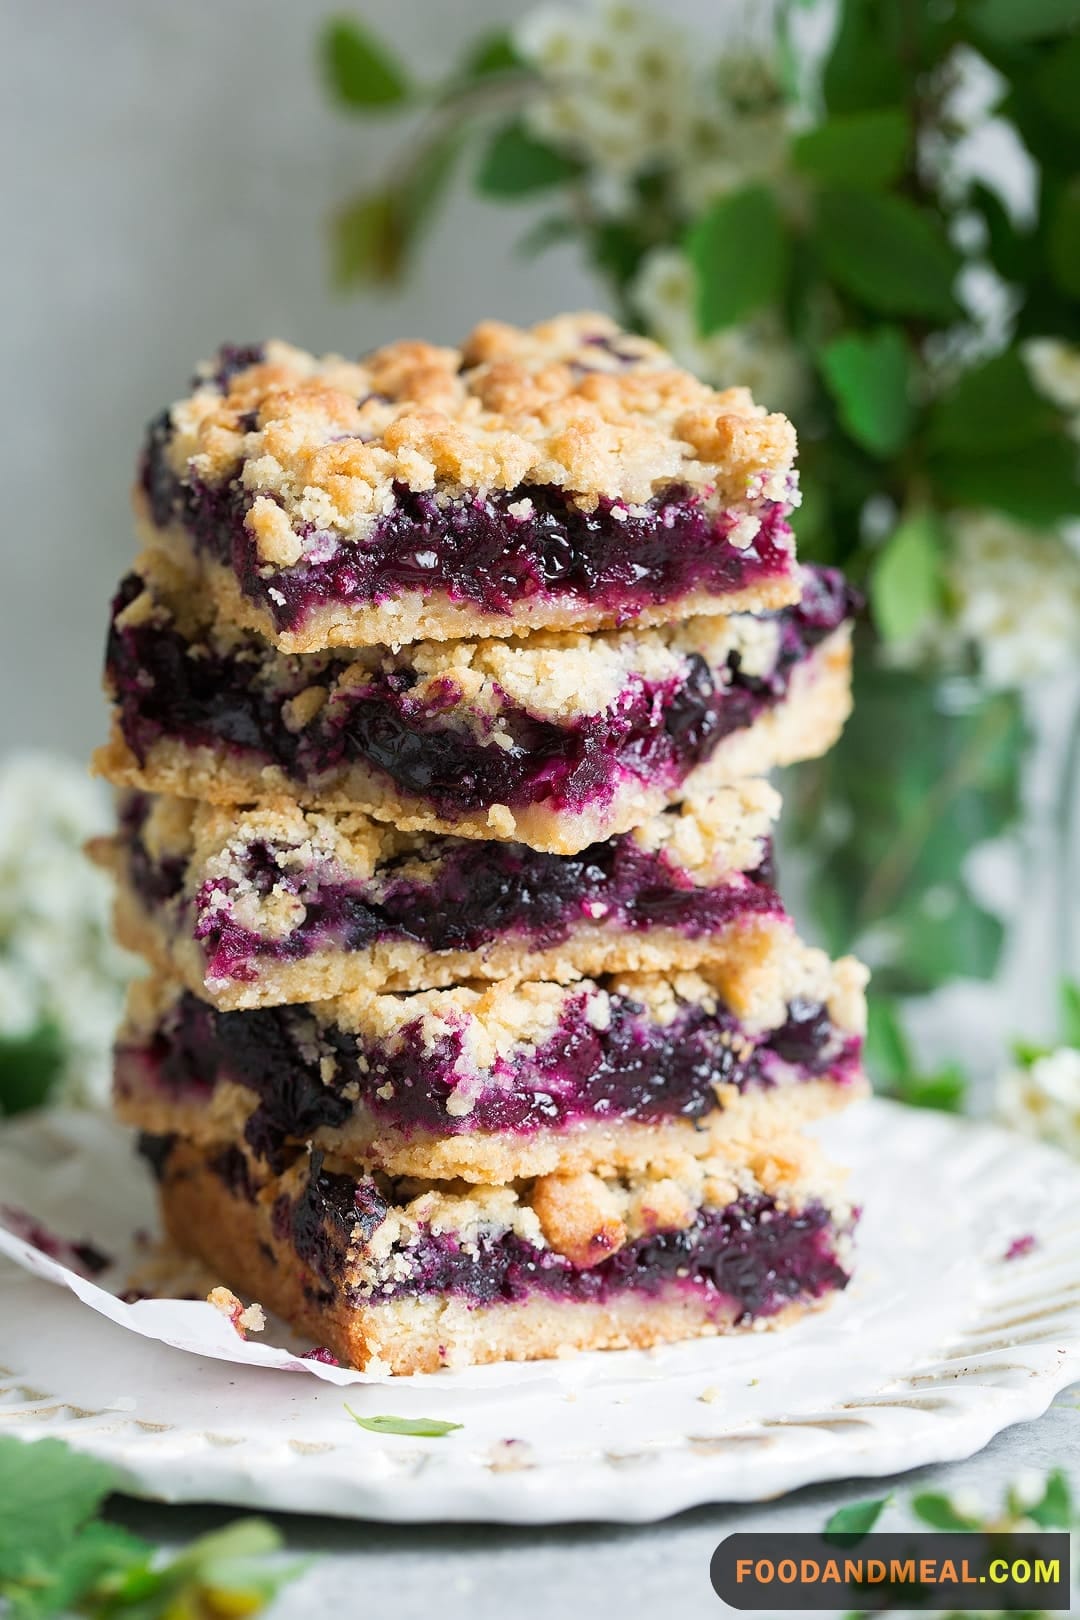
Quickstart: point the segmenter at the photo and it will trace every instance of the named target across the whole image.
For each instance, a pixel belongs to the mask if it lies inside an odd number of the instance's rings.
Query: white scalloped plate
[[[339,1388],[305,1375],[219,1362],[147,1341],[87,1308],[65,1291],[0,1261],[0,1432],[60,1437],[121,1467],[135,1495],[400,1521],[487,1520],[529,1524],[582,1518],[643,1522],[706,1502],[762,1500],[815,1481],[885,1474],[971,1455],[1006,1426],[1042,1413],[1059,1390],[1080,1376],[1080,1168],[1059,1154],[987,1126],[874,1101],[829,1124],[822,1137],[854,1170],[855,1194],[864,1204],[858,1277],[830,1309],[789,1330],[638,1352],[587,1355],[560,1362]],[[356,1412],[449,1418],[464,1426],[444,1439],[419,1440],[362,1431],[345,1412],[346,1399]],[[1029,1254],[1005,1261],[1010,1242],[1029,1233],[1037,1239]]]

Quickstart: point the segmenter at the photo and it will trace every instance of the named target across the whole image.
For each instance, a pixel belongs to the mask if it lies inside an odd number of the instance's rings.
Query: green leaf
[[[350,109],[368,112],[399,106],[410,97],[410,83],[402,65],[364,25],[352,18],[338,17],[329,20],[324,26],[320,40],[320,54],[324,76],[329,90],[342,105]]]
[[[412,165],[393,188],[359,197],[339,212],[333,221],[331,242],[335,283],[343,289],[353,285],[388,285],[399,279],[409,256],[426,226],[430,223],[452,176],[454,165],[464,143],[465,133],[461,127],[449,127],[418,150]]]
[[[795,167],[818,180],[834,184],[873,188],[887,186],[901,174],[905,165],[910,139],[909,119],[901,107],[875,109],[839,115],[797,137],[792,146],[792,157]]]
[[[277,1531],[263,1520],[242,1520],[198,1540],[166,1565],[159,1564],[152,1546],[121,1528],[93,1516],[120,1481],[112,1468],[53,1439],[26,1444],[4,1435],[0,1439],[0,1609],[14,1620],[41,1620],[62,1614],[127,1615],[132,1620],[160,1620],[163,1615],[255,1614],[302,1566],[272,1566],[259,1561],[282,1544]]]
[[[1015,1061],[1025,1068],[1030,1068],[1034,1063],[1051,1054],[1054,1048],[1043,1044],[1030,1041],[1023,1038],[1016,1038],[1010,1044],[1010,1051]]]
[[[1052,527],[1064,520],[1076,516],[1080,505],[1076,474],[1077,450],[1064,436],[1055,435],[1014,450],[991,455],[950,455],[935,459],[930,469],[940,490],[950,501],[963,506],[988,506],[1032,527]]]
[[[521,68],[523,64],[515,49],[511,35],[506,30],[498,30],[481,37],[471,45],[462,64],[461,75],[465,80],[474,80]]]
[[[765,186],[750,186],[721,197],[692,225],[685,246],[696,277],[697,325],[704,336],[737,322],[777,299],[784,279],[787,257],[787,245],[775,198]]]
[[[419,235],[430,222],[449,185],[458,158],[465,144],[466,132],[460,126],[447,129],[421,148],[412,166],[406,174],[398,192],[397,203],[401,234],[407,251],[413,248]]]
[[[1060,189],[1055,199],[1047,228],[1046,245],[1049,268],[1057,287],[1070,298],[1080,298],[1080,177],[1076,177]],[[1080,110],[1080,84],[1076,91],[1076,105]]]
[[[154,1572],[156,1583],[149,1608],[151,1614],[254,1614],[270,1603],[284,1585],[309,1566],[308,1560],[286,1564],[270,1562],[267,1556],[281,1550],[282,1536],[272,1524],[259,1518],[245,1518],[197,1539],[167,1565]]]
[[[0,1117],[36,1108],[47,1102],[63,1068],[66,1056],[66,1045],[59,1028],[50,1021],[44,1021],[27,1036],[0,1036]]]
[[[955,1113],[963,1112],[968,1089],[968,1077],[958,1063],[952,1062],[929,1074],[910,1074],[895,1087],[891,1094],[909,1106]]]
[[[234,1521],[222,1528],[198,1538],[168,1565],[169,1573],[187,1575],[221,1562],[243,1560],[264,1556],[281,1548],[282,1540],[280,1533],[269,1521],[254,1516]]]
[[[1060,988],[1062,1037],[1066,1045],[1075,1048],[1080,1048],[1080,984],[1073,980],[1064,980]]]
[[[1068,1479],[1063,1470],[1057,1468],[1049,1474],[1042,1499],[1036,1506],[1027,1510],[1027,1516],[1042,1528],[1067,1530],[1075,1527],[1076,1515]]]
[[[442,1437],[464,1426],[460,1423],[428,1418],[409,1419],[386,1415],[363,1417],[346,1404],[345,1409],[357,1425],[370,1432],[415,1437]]]
[[[51,1438],[27,1444],[10,1436],[0,1436],[0,1581],[25,1579],[29,1574],[46,1572],[108,1495],[118,1487],[118,1476],[111,1466]]]
[[[925,1523],[938,1530],[967,1531],[979,1529],[978,1521],[966,1517],[957,1510],[948,1496],[942,1493],[924,1492],[912,1497],[911,1511]]]
[[[895,1089],[912,1074],[911,1053],[899,1019],[895,1001],[872,993],[867,1001],[867,1030],[864,1051],[865,1066],[872,1082],[888,1089]]]
[[[871,573],[870,591],[873,616],[879,630],[887,642],[901,642],[910,639],[939,608],[942,597],[942,533],[939,520],[930,511],[913,512],[900,522],[877,557]]]
[[[1075,24],[1077,19],[1077,0],[974,0],[969,13],[972,27],[999,43],[1015,45],[1050,37]]]
[[[886,1506],[892,1501],[891,1495],[848,1505],[835,1511],[826,1522],[824,1533],[826,1537],[860,1537],[872,1530]]]
[[[917,894],[903,897],[883,926],[894,931],[900,942],[896,965],[902,960],[906,984],[895,987],[913,995],[955,978],[990,979],[996,970],[1004,941],[1004,927],[999,916],[983,907],[955,875]],[[930,843],[931,851],[955,844],[958,840],[946,834]],[[946,1074],[942,1083],[946,1091],[953,1090],[953,1079]],[[882,982],[887,985],[890,980],[883,973]]]
[[[994,267],[1004,279],[1018,283],[1033,280],[1039,267],[1038,247],[1034,232],[1017,226],[998,193],[977,180],[971,186],[969,199],[974,208],[981,214],[987,230],[989,257]]]
[[[476,188],[484,195],[499,200],[514,199],[564,184],[577,178],[582,171],[579,163],[531,135],[519,120],[504,126],[495,132],[483,156],[476,177]]]
[[[1032,386],[1028,370],[1016,349],[1009,349],[960,376],[947,393],[936,402],[928,418],[928,441],[933,449],[992,455],[1041,438],[1055,425],[1055,412]]]
[[[908,349],[903,334],[895,327],[883,326],[866,335],[850,333],[834,339],[823,352],[820,365],[829,390],[837,405],[841,421],[853,440],[870,453],[885,457],[894,455],[908,439],[915,413],[910,396],[911,370]]]
[[[84,1612],[92,1602],[94,1614],[99,1612],[98,1605],[120,1595],[152,1589],[157,1581],[150,1567],[153,1551],[150,1545],[120,1527],[97,1520],[86,1525],[70,1539],[44,1572],[26,1582],[12,1601],[12,1615],[43,1620],[45,1616]]]
[[[823,94],[829,114],[843,114],[890,105],[900,101],[905,89],[904,74],[900,58],[883,25],[885,18],[882,7],[874,0],[841,0],[838,10],[838,22],[832,45],[823,73]]]
[[[1080,34],[1075,34],[1058,46],[1043,60],[1034,77],[1033,88],[1041,104],[1054,120],[1075,135],[1080,133]]]
[[[588,232],[587,241],[590,261],[598,272],[611,279],[617,289],[624,292],[634,280],[651,245],[650,241],[634,223],[621,220],[602,220]]]
[[[959,261],[937,222],[905,197],[835,188],[823,191],[817,203],[815,247],[827,271],[838,286],[870,308],[887,314],[924,316],[940,320],[953,319],[958,309],[952,290]]]

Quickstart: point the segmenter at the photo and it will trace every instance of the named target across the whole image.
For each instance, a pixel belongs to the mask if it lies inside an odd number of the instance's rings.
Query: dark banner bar
[[[737,1533],[723,1540],[711,1559],[710,1578],[717,1595],[732,1608],[751,1611],[821,1610],[848,1608],[874,1612],[891,1607],[964,1610],[1059,1610],[1070,1611],[1070,1537],[1063,1532],[965,1533],[914,1531],[906,1533],[871,1533],[858,1537],[817,1533]]]

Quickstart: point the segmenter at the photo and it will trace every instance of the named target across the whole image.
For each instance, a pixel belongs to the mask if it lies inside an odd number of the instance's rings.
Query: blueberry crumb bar
[[[113,740],[94,758],[97,771],[119,785],[227,804],[293,799],[310,808],[356,810],[411,830],[515,841],[558,853],[573,853],[630,828],[690,792],[708,790],[824,751],[836,738],[849,710],[852,595],[835,570],[802,570],[800,602],[768,616],[698,617],[679,625],[582,635],[544,632],[520,640],[438,643],[286,657],[250,634],[208,619],[183,578],[157,559],[126,578],[114,604],[105,679],[114,703]]]
[[[592,314],[561,317],[525,331],[493,321],[479,326],[458,350],[416,341],[396,342],[355,363],[333,355],[320,359],[281,342],[224,348],[198,371],[191,394],[161,414],[149,428],[135,493],[137,522],[146,543],[199,566],[205,589],[226,621],[258,632],[286,652],[518,633],[537,628],[590,630],[629,622],[660,623],[698,613],[766,610],[797,598],[789,512],[797,500],[794,430],[784,416],[766,414],[741,387],[717,392],[682,370],[656,345]]]
[[[416,990],[473,979],[532,978],[564,980],[595,972],[690,967],[712,954],[733,954],[763,931],[787,925],[773,882],[771,833],[780,798],[767,783],[751,781],[685,800],[631,830],[570,856],[534,851],[523,845],[405,832],[357,814],[307,811],[292,803],[241,810],[131,792],[120,795],[118,837],[97,842],[96,855],[117,876],[117,937],[212,1004],[225,1010],[325,999],[353,989]]]
[[[348,1365],[405,1374],[470,1364],[560,1356],[575,1350],[645,1347],[675,1340],[778,1326],[834,1298],[849,1281],[851,1233],[857,1216],[843,1190],[843,1179],[800,1137],[777,1138],[759,1151],[684,1160],[664,1175],[604,1176],[561,1172],[498,1188],[365,1175],[314,1150],[271,1174],[236,1147],[207,1148],[170,1136],[151,1136],[140,1144],[157,1175],[166,1228],[177,1246],[201,1259],[234,1290],[257,1298]]]
[[[402,340],[352,360],[272,342],[223,346],[147,430],[133,497],[140,551],[112,601],[104,667],[112,727],[91,768],[117,788],[117,830],[87,850],[115,879],[114,933],[149,965],[149,978],[131,985],[114,1052],[113,1105],[156,1178],[167,1236],[236,1318],[254,1296],[346,1365],[401,1375],[778,1327],[829,1301],[848,1285],[857,1213],[811,1127],[865,1094],[866,969],[803,944],[777,892],[772,840],[781,800],[765,778],[774,768],[823,755],[850,713],[852,639],[861,599],[835,568],[797,562],[791,515],[799,501],[794,428],[738,387],[716,390],[679,368],[663,348],[598,314],[564,315],[526,329],[488,320],[455,348]]]
[[[401,1174],[500,1182],[557,1168],[643,1165],[674,1153],[706,1154],[714,1136],[745,1129],[738,1105],[745,1097],[775,1099],[766,1123],[818,1113],[861,1095],[865,971],[850,957],[834,964],[820,951],[802,945],[788,928],[758,937],[691,972],[608,975],[563,985],[534,980],[393,995],[352,994],[323,1002],[219,1013],[172,981],[151,979],[133,987],[117,1046],[114,1101],[122,1119],[150,1132],[213,1142],[243,1141],[250,1152],[271,1165],[294,1146],[310,1141],[351,1161]]]

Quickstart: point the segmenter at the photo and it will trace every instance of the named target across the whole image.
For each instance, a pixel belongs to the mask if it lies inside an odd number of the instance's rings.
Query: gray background
[[[491,208],[461,194],[442,215],[408,287],[399,296],[340,296],[330,288],[325,226],[334,206],[371,181],[403,132],[402,120],[349,119],[329,106],[314,69],[318,22],[335,8],[328,0],[5,0],[5,49],[0,55],[0,105],[10,162],[0,289],[8,350],[2,370],[4,611],[0,671],[4,691],[19,697],[0,706],[0,752],[15,743],[57,746],[83,757],[104,725],[97,684],[109,593],[133,554],[127,494],[145,421],[182,392],[195,362],[222,342],[280,335],[308,348],[356,353],[403,333],[453,342],[485,315],[525,320],[598,302],[599,294],[569,248],[530,265],[512,255],[512,244],[531,216],[524,210]],[[422,75],[437,76],[466,39],[529,8],[512,0],[365,0],[359,10]]]
[[[570,248],[529,266],[511,253],[528,212],[484,206],[461,194],[440,220],[409,286],[397,297],[338,297],[329,288],[324,230],[332,206],[369,181],[401,134],[400,122],[350,121],[327,106],[312,66],[316,24],[331,6],[303,0],[5,0],[0,97],[9,161],[0,292],[7,350],[0,372],[4,493],[0,753],[14,745],[54,745],[83,758],[104,729],[98,674],[109,592],[133,553],[126,500],[143,422],[180,391],[195,361],[221,342],[279,334],[305,346],[358,352],[402,332],[453,341],[484,315],[526,320],[601,298]],[[726,1529],[775,1523],[813,1529],[851,1489],[802,1493],[777,1510],[703,1511],[646,1531],[594,1528],[559,1531],[413,1530],[292,1521],[289,1545],[326,1555],[277,1612],[465,1616],[597,1615],[615,1604],[624,1617],[708,1615],[719,1607],[707,1584],[708,1554]],[[359,8],[422,73],[438,74],[464,38],[527,9],[513,0],[364,0]],[[1002,1438],[983,1457],[947,1476],[980,1483],[990,1498],[1021,1462],[1042,1467],[1080,1452],[1075,1397],[1065,1397],[1053,1416]],[[133,1506],[130,1520],[139,1529],[171,1540],[219,1516]],[[1012,1006],[1045,1004],[1047,975],[1029,967],[1025,991],[1016,974],[1028,951],[1021,936],[1006,971]],[[716,27],[730,7],[703,0],[666,1],[668,13]],[[971,997],[961,988],[928,1021],[954,1030]],[[980,992],[979,1038],[998,1041],[1001,1016]]]

